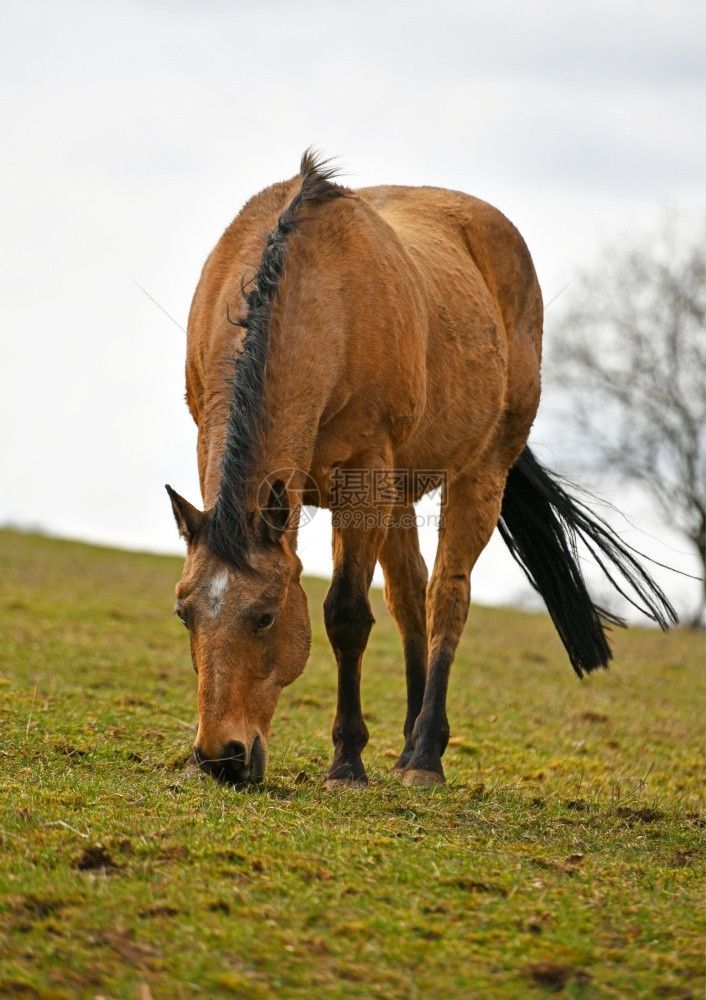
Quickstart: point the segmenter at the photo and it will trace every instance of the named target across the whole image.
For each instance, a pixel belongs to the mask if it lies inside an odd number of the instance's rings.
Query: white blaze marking
[[[229,575],[227,571],[221,571],[211,579],[209,587],[209,614],[214,618],[218,617],[223,610],[229,583]]]

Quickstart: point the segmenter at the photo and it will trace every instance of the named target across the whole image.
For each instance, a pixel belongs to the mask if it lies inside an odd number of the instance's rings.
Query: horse
[[[303,672],[309,654],[311,630],[296,537],[303,505],[332,510],[333,575],[324,604],[324,621],[339,673],[332,760],[325,776],[326,788],[367,784],[361,753],[369,740],[359,698],[362,660],[374,620],[367,597],[376,563],[383,567],[386,602],[401,634],[407,694],[403,749],[394,767],[407,786],[443,784],[442,758],[450,736],[446,705],[450,669],[469,609],[471,571],[496,527],[546,604],[578,677],[608,665],[612,655],[605,629],[620,621],[593,604],[581,574],[575,544],[582,538],[618,587],[613,571],[621,573],[650,617],[664,628],[677,621],[671,604],[619,538],[536,459],[526,443],[539,404],[543,305],[539,284],[526,243],[512,223],[489,203],[459,192],[431,187],[378,186],[352,190],[342,185],[330,163],[308,150],[295,177],[266,188],[246,203],[207,258],[192,302],[187,329],[186,400],[198,430],[197,455],[203,510],[166,486],[187,553],[174,611],[187,628],[197,681],[198,727],[192,761],[208,774],[235,785],[262,782],[267,766],[267,736],[280,692]],[[441,496],[438,548],[430,579],[420,551],[413,504],[435,488]]]

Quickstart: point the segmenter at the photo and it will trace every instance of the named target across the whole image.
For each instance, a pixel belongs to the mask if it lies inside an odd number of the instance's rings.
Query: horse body
[[[234,778],[263,777],[267,732],[279,691],[302,671],[308,650],[308,618],[296,550],[296,508],[303,500],[334,508],[334,574],[324,608],[326,626],[339,669],[339,692],[329,784],[365,782],[361,755],[368,738],[360,704],[361,661],[372,623],[367,594],[376,560],[384,567],[386,597],[403,639],[408,698],[404,749],[397,765],[409,784],[443,781],[441,760],[449,735],[445,706],[449,669],[469,610],[471,569],[499,520],[508,472],[522,453],[539,403],[542,320],[541,294],[530,255],[519,233],[499,211],[471,196],[435,188],[374,187],[352,192],[337,187],[313,159],[305,157],[300,175],[253,197],[226,231],[204,266],[189,318],[186,371],[188,404],[198,427],[198,463],[205,513],[197,511],[170,490],[175,516],[189,547],[176,608],[189,627],[199,689],[199,728],[195,756],[208,770]],[[443,513],[437,555],[430,581],[420,553],[411,504],[441,481]],[[340,476],[388,476],[407,473],[402,492],[373,497],[371,491],[342,496]],[[267,484],[274,516],[262,519],[262,483]],[[292,470],[286,479],[271,478],[279,470]]]
[[[466,468],[484,451],[496,450],[498,463],[510,466],[523,447],[538,405],[542,318],[541,294],[529,253],[518,231],[493,207],[470,196],[442,189],[389,187],[362,188],[349,198],[309,210],[302,230],[290,246],[275,329],[286,331],[280,343],[273,343],[271,398],[267,405],[275,432],[279,419],[309,425],[304,436],[313,453],[306,465],[326,502],[332,465],[355,460],[358,445],[393,453],[395,467],[446,470],[453,475]],[[242,286],[256,274],[263,233],[270,231],[294,192],[297,178],[256,195],[228,229],[206,263],[188,320],[187,401],[199,429],[199,468],[205,505],[210,508],[218,495],[226,421],[231,401],[228,365],[241,348],[245,332],[227,319],[242,312]],[[295,466],[298,449],[276,441],[266,448],[267,462]],[[305,384],[306,406],[291,396]]]

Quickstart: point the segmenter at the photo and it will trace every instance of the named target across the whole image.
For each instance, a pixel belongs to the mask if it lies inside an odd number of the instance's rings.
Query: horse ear
[[[192,505],[169,486],[165,485],[166,489],[170,498],[173,512],[179,531],[180,536],[189,544],[194,541],[203,526],[205,519],[205,514]]]
[[[283,480],[277,479],[271,485],[266,508],[261,509],[261,530],[263,543],[278,543],[281,539],[282,534],[286,531],[290,515],[290,509],[286,486]]]

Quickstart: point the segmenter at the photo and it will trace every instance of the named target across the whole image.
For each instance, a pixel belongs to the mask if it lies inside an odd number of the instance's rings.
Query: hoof
[[[418,769],[408,769],[402,773],[402,779],[405,786],[412,787],[429,787],[445,783],[445,779],[443,775],[433,771]]]
[[[337,791],[349,789],[362,789],[367,787],[368,783],[368,779],[338,778],[326,778],[324,784],[325,789],[329,791]]]

